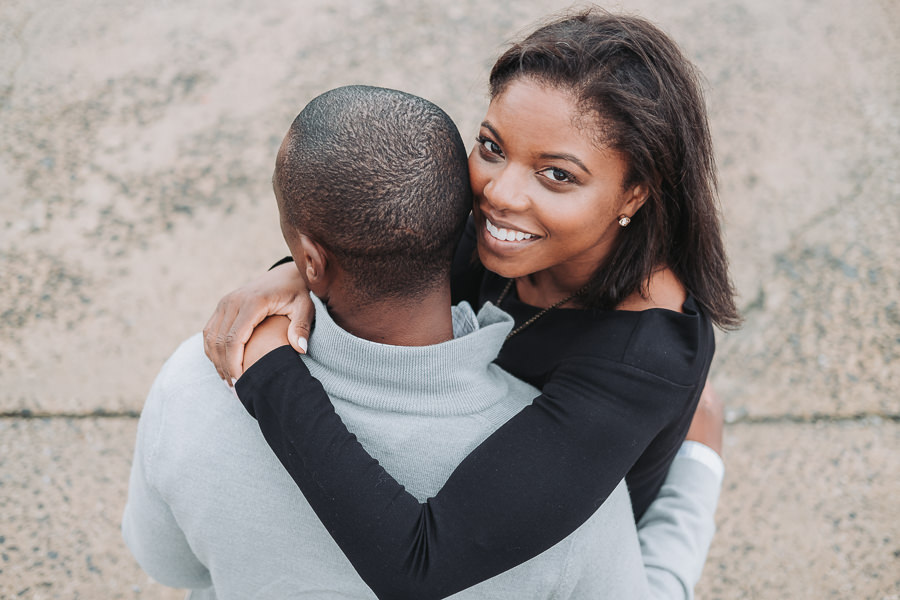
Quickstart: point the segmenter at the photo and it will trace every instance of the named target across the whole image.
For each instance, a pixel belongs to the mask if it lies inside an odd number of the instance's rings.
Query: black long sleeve
[[[556,368],[539,397],[489,437],[463,460],[436,496],[421,504],[368,454],[338,417],[325,391],[289,346],[272,352],[251,367],[237,383],[238,392],[248,411],[258,419],[263,435],[358,573],[380,598],[442,598],[505,571],[533,557],[565,538],[593,514],[657,435],[695,396],[694,386],[679,384],[643,369],[595,356],[570,357]]]

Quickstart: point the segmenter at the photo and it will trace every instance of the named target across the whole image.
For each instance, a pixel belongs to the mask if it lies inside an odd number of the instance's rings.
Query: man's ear
[[[297,252],[294,257],[300,271],[307,283],[309,289],[315,293],[323,286],[328,286],[331,277],[330,256],[327,250],[322,245],[312,238],[304,234],[299,234],[296,246]]]

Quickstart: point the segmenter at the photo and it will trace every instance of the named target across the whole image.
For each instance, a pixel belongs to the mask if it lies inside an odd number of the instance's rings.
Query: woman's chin
[[[531,273],[531,270],[525,269],[516,261],[500,257],[493,253],[486,251],[479,245],[478,250],[479,258],[483,266],[489,271],[502,277],[512,279],[525,276]]]

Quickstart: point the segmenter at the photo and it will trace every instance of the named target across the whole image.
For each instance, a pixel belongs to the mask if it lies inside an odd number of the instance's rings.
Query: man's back
[[[199,336],[185,342],[165,366],[155,384],[142,417],[123,529],[128,543],[145,570],[171,586],[216,588],[195,594],[193,598],[374,598],[332,539],[264,441],[256,424],[221,381],[204,354]],[[491,364],[510,327],[510,319],[490,306],[480,313],[478,324],[466,306],[454,309],[455,340],[424,348],[388,346],[357,339],[336,326],[321,304],[306,363],[332,397],[337,412],[370,453],[421,501],[435,494],[459,462],[486,437],[539,393]],[[645,583],[638,542],[627,494],[622,484],[583,527],[545,553],[501,575],[458,594],[459,598],[640,597]],[[171,550],[163,564],[150,564],[159,557],[158,544]]]

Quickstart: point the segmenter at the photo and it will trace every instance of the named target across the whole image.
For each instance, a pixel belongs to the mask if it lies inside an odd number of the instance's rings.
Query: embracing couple
[[[600,598],[691,598],[708,550],[721,480],[721,413],[703,390],[714,349],[713,324],[728,328],[738,323],[718,219],[712,146],[696,72],[669,37],[643,19],[590,11],[542,26],[500,56],[490,75],[491,102],[469,157],[450,117],[430,102],[398,91],[362,86],[339,87],[312,100],[294,120],[277,154],[272,184],[291,258],[223,300],[204,331],[184,343],[162,368],[142,412],[123,524],[125,540],[144,570],[163,584],[192,589],[191,598]]]

